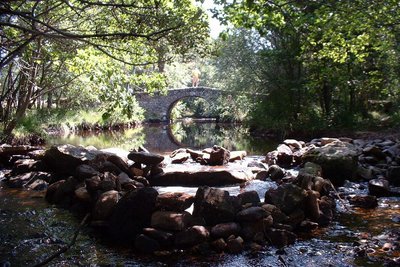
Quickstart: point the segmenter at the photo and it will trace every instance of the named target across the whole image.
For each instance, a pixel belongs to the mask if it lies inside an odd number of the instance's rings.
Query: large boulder
[[[244,183],[245,182],[253,179],[253,174],[249,170],[243,169],[231,169],[224,167],[190,166],[191,168],[182,169],[165,168],[163,173],[148,178],[151,185],[154,186],[201,186],[205,185],[210,186],[220,186]]]
[[[355,175],[357,170],[358,162],[358,156],[360,155],[360,151],[355,145],[345,142],[338,141],[334,141],[325,145],[321,147],[316,147],[311,149],[304,154],[302,158],[302,162],[313,162],[321,166],[322,170],[322,176],[325,178],[330,179],[333,183],[338,185],[342,184],[346,180],[351,180]]]
[[[154,188],[146,187],[144,188],[136,189],[126,193],[115,206],[114,211],[109,220],[109,233],[111,238],[119,242],[132,242],[135,238],[142,230],[142,229],[150,226],[151,218],[152,214],[155,209],[156,200],[158,193]]]
[[[210,153],[210,157],[207,161],[207,164],[213,166],[221,165],[225,165],[229,162],[230,156],[230,151],[222,147],[218,146],[214,146]]]
[[[198,217],[203,217],[207,225],[215,225],[221,223],[230,222],[234,221],[236,212],[236,206],[233,198],[229,194],[229,192],[222,190],[208,187],[204,186],[197,189],[194,203],[193,216]]]
[[[304,202],[307,195],[307,192],[303,189],[293,184],[284,184],[276,188],[269,189],[265,194],[265,203],[273,204],[277,207],[287,215],[288,215],[297,209],[304,209]]]
[[[84,164],[95,159],[98,154],[103,152],[95,150],[89,150],[82,147],[76,147],[72,145],[66,144],[68,145],[53,146],[45,152],[44,158],[43,160],[48,167],[53,171],[59,174],[66,175],[74,175],[77,167],[82,164]]]
[[[164,160],[164,157],[160,155],[155,154],[146,152],[131,152],[128,154],[128,158],[136,163],[138,163],[148,165],[156,165],[160,163]]]

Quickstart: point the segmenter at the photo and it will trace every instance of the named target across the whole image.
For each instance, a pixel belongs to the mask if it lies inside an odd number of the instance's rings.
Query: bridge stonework
[[[205,99],[206,101],[210,103],[216,100],[220,96],[222,95],[223,91],[214,88],[202,87],[190,87],[186,88],[172,89],[167,90],[167,95],[158,94],[150,95],[146,93],[139,93],[135,94],[136,99],[141,107],[145,110],[147,120],[160,121],[170,121],[170,115],[171,111],[177,102],[185,98],[192,97],[197,97]]]

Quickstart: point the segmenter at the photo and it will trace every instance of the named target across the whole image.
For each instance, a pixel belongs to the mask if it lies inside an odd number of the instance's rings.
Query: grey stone
[[[136,163],[139,163],[147,165],[156,165],[160,163],[164,160],[164,157],[163,156],[151,153],[143,152],[131,152],[128,154],[128,158]]]
[[[203,217],[208,225],[215,225],[219,223],[231,222],[235,219],[236,210],[235,205],[233,199],[229,194],[229,192],[218,189],[207,187],[201,187],[197,190],[194,203],[193,216],[198,217]]]
[[[192,217],[190,213],[186,212],[163,211],[157,211],[152,214],[151,219],[151,227],[156,228],[157,228],[169,231],[182,231],[188,227],[192,220]]]
[[[200,226],[196,225],[187,229],[182,232],[177,233],[175,237],[175,245],[178,247],[184,247],[193,246],[204,242],[208,240],[210,234],[208,230],[203,226]]]

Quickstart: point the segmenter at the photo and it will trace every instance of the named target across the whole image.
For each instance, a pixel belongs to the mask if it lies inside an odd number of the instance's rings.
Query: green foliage
[[[0,79],[3,90],[0,96],[1,105],[0,116],[7,136],[23,117],[29,107],[35,106],[42,108],[46,99],[48,107],[56,106],[66,106],[71,108],[104,107],[103,119],[108,119],[115,111],[128,118],[138,116],[137,104],[131,93],[138,91],[152,92],[165,90],[166,84],[163,66],[178,55],[183,56],[193,52],[200,53],[206,49],[208,38],[208,24],[205,12],[193,4],[191,0],[174,1],[170,0],[156,1],[141,0],[137,1],[65,1],[61,0],[43,1],[30,1],[20,0],[0,2],[1,16],[0,23],[2,35],[0,53]]]
[[[223,6],[222,11],[217,11],[216,15],[223,21],[232,23],[236,28],[241,27],[256,30],[260,35],[261,45],[251,45],[254,51],[247,49],[249,55],[245,56],[246,46],[252,38],[250,34],[241,37],[239,32],[233,31],[223,39],[234,48],[229,51],[221,50],[223,54],[232,54],[227,59],[225,66],[234,66],[231,71],[239,87],[265,94],[265,98],[254,107],[250,120],[254,124],[263,124],[268,127],[293,130],[297,127],[303,128],[334,127],[357,127],[363,124],[369,119],[367,102],[371,99],[385,99],[398,102],[399,85],[399,24],[400,10],[397,1],[364,1],[360,0],[350,1],[285,1],[281,0],[265,1],[231,1],[221,0],[215,2]],[[239,83],[249,77],[253,77],[257,70],[260,82],[246,82],[249,86]],[[253,70],[244,68],[243,65],[253,65]],[[235,56],[239,58],[239,65],[235,65]],[[238,53],[238,45],[243,53]],[[218,71],[226,69],[221,66]]]

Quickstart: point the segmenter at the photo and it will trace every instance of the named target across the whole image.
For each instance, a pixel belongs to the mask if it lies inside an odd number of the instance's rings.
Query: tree
[[[1,104],[3,113],[4,134],[9,135],[17,123],[23,116],[26,110],[35,100],[35,92],[39,92],[44,90],[40,85],[39,69],[46,52],[49,57],[45,59],[54,66],[61,64],[64,71],[65,62],[59,59],[67,59],[68,55],[86,52],[97,57],[101,54],[105,55],[114,61],[115,67],[119,61],[121,68],[130,69],[139,68],[139,71],[148,73],[153,65],[163,61],[157,48],[166,47],[168,51],[173,47],[182,53],[194,46],[203,42],[202,38],[208,30],[206,19],[202,10],[193,6],[190,0],[176,1],[165,0],[113,1],[81,0],[66,1],[62,0],[36,1],[19,0],[0,2],[0,33],[1,37],[0,60],[0,65],[2,88]],[[108,92],[114,92],[113,96],[109,100],[118,101],[118,95],[126,95],[126,89],[120,85],[116,87],[108,87]],[[189,27],[195,28],[198,35],[185,38]],[[68,79],[54,86],[59,88],[69,84]],[[53,49],[65,45],[67,49],[54,53]],[[42,71],[52,73],[56,68],[49,69],[43,66]],[[78,75],[83,75],[83,72],[74,72]],[[150,84],[147,89],[155,89]],[[163,77],[158,76],[161,83]],[[154,85],[154,80],[149,83]]]
[[[263,102],[264,110],[271,111],[271,106],[282,107],[277,101],[286,99],[286,108],[296,107],[288,114],[286,126],[296,121],[301,125],[315,117],[320,118],[326,125],[343,124],[350,117],[360,114],[365,116],[366,100],[370,98],[391,97],[398,94],[398,80],[395,73],[399,72],[395,62],[399,55],[398,42],[400,18],[398,1],[344,1],[338,0],[316,1],[308,0],[304,1],[260,0],[228,1],[215,1],[223,6],[223,10],[215,14],[223,21],[228,21],[237,27],[253,28],[266,38],[271,47],[264,50],[266,60],[275,59],[275,69],[269,69],[264,75],[265,80],[280,87],[279,92],[280,97],[272,98],[273,94]],[[270,85],[261,90],[269,93],[277,90],[272,90]]]

